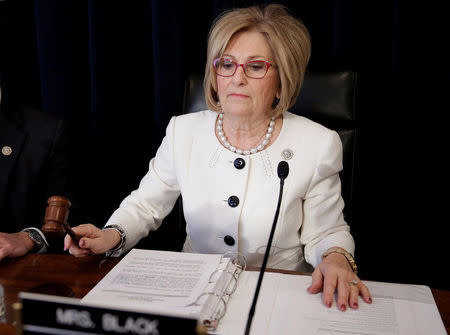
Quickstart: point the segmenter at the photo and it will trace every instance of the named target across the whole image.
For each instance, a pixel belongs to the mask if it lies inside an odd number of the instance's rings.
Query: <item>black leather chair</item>
[[[352,71],[336,71],[332,72],[307,73],[301,92],[295,104],[289,111],[295,114],[304,116],[338,132],[343,145],[343,169],[340,174],[342,185],[342,195],[345,202],[344,215],[347,223],[351,224],[354,181],[354,169],[356,138],[357,132],[355,114],[355,106],[357,82],[357,74]],[[189,113],[207,109],[204,97],[202,82],[204,78],[197,76],[191,76],[186,80],[184,98],[184,113]]]

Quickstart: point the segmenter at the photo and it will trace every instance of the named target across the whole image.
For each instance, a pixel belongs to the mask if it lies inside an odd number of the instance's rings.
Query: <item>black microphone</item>
[[[278,177],[280,178],[280,184],[284,184],[284,179],[286,179],[289,173],[289,166],[287,162],[285,161],[280,161],[277,168]],[[279,202],[281,202],[281,195],[280,193],[280,198]],[[282,194],[282,190],[280,190],[281,192]]]
[[[250,309],[245,332],[245,335],[249,335],[253,317],[255,312],[258,297],[262,281],[266,267],[274,234],[279,214],[283,191],[284,181],[287,177],[289,173],[289,164],[285,161],[280,161],[277,168],[277,173],[280,180],[280,187],[278,201],[273,223],[266,249],[258,280],[252,304]]]

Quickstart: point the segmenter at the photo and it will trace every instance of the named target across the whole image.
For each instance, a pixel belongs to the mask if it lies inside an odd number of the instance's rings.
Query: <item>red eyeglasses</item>
[[[273,64],[267,61],[263,60],[256,60],[247,62],[243,64],[240,64],[228,58],[216,58],[213,62],[216,74],[220,76],[226,77],[230,77],[234,75],[238,67],[241,66],[243,69],[246,76],[250,78],[259,79],[264,78],[267,73],[269,69]]]

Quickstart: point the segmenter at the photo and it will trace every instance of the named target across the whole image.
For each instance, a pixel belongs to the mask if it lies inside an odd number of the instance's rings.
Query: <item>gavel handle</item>
[[[67,224],[69,223],[64,223],[63,226],[66,232],[72,239],[76,244],[78,246],[80,238],[76,234],[72,228]]]

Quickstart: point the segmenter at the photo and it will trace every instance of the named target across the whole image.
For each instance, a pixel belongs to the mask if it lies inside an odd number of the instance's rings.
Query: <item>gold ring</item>
[[[352,285],[356,285],[360,282],[359,281],[354,279],[350,281],[349,280],[349,285],[352,286]]]

